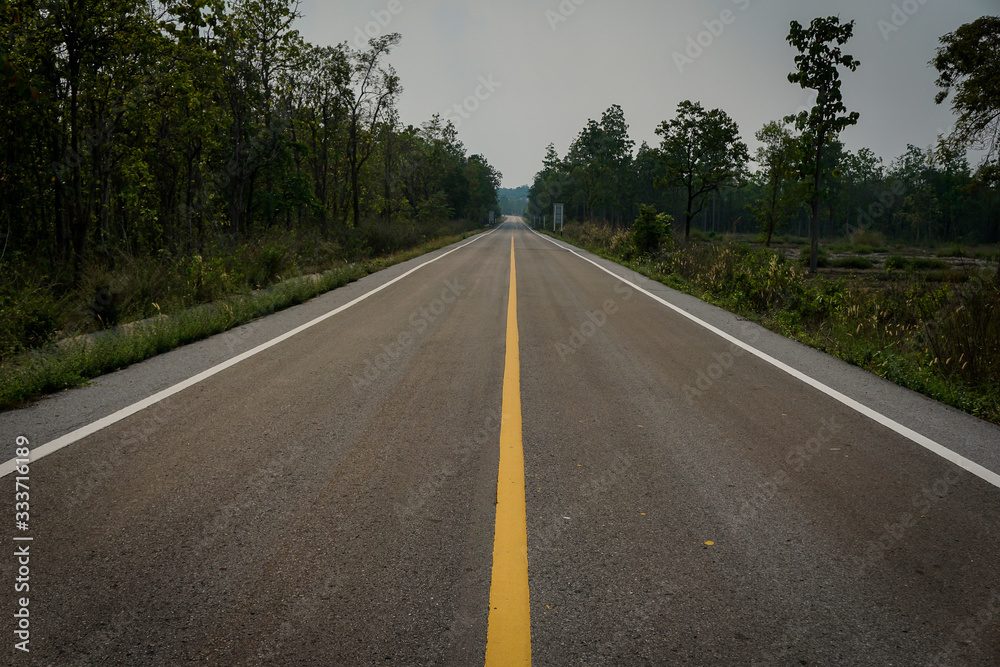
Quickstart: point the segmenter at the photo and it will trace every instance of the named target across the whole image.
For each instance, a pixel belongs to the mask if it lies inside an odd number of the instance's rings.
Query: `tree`
[[[1000,184],[1000,87],[1000,16],[986,16],[964,25],[940,39],[942,44],[931,63],[940,74],[936,82],[940,89],[934,101],[941,105],[953,92],[952,109],[959,117],[953,132],[945,141],[947,153],[973,146],[987,151],[977,173],[979,181],[989,187]],[[1000,266],[995,280],[1000,286]]]
[[[5,261],[30,254],[39,260],[37,277],[69,291],[94,268],[111,271],[128,258],[163,258],[164,263],[192,252],[209,253],[256,241],[273,226],[312,232],[324,240],[335,235],[344,248],[364,248],[344,223],[370,213],[383,213],[388,222],[411,221],[422,201],[431,234],[449,211],[475,218],[494,205],[498,174],[482,159],[467,158],[453,127],[441,128],[440,142],[397,127],[394,102],[400,84],[386,58],[398,35],[373,41],[364,53],[352,52],[346,45],[320,48],[304,43],[296,28],[299,0],[173,0],[164,3],[135,0],[68,0],[44,3],[11,0],[0,5],[0,229]]]
[[[793,168],[799,159],[798,152],[800,145],[797,138],[791,132],[784,123],[773,121],[764,126],[755,136],[763,145],[757,150],[755,161],[761,166],[762,196],[751,208],[765,236],[765,247],[770,247],[774,232],[784,224],[801,202],[801,188]]]
[[[932,187],[925,179],[914,184],[913,188],[904,198],[900,215],[905,224],[911,228],[914,234],[916,244],[919,245],[922,241],[921,233],[925,233],[925,240],[929,242],[934,234],[934,227],[941,214],[940,205]]]
[[[857,123],[859,115],[856,111],[848,114],[842,98],[839,66],[855,72],[860,63],[851,56],[843,53],[841,48],[853,35],[854,22],[841,24],[839,17],[815,18],[807,29],[796,21],[791,22],[787,41],[800,52],[795,58],[796,71],[788,75],[788,81],[817,92],[817,101],[811,111],[804,111],[797,115],[787,117],[786,121],[795,123],[802,136],[805,149],[802,155],[801,173],[811,181],[810,203],[811,211],[810,227],[811,245],[810,272],[816,273],[818,266],[819,232],[819,206],[823,198],[824,152],[830,142],[836,139],[842,130]]]
[[[360,172],[373,152],[377,127],[392,114],[396,98],[402,91],[398,76],[392,66],[383,64],[383,60],[401,40],[400,34],[392,33],[370,41],[368,50],[356,54],[352,87],[349,91],[345,91],[345,97],[350,100],[348,104],[348,125],[349,131],[348,158],[352,203],[353,220],[355,227],[360,221]]]
[[[299,79],[293,89],[300,98],[298,115],[309,151],[307,160],[312,176],[312,187],[320,206],[320,229],[326,234],[329,216],[336,220],[345,206],[345,195],[341,175],[346,147],[346,135],[344,128],[347,101],[342,92],[348,88],[352,73],[349,55],[344,45],[320,47],[314,46],[307,51],[308,65],[300,74]]]
[[[940,73],[936,83],[940,89],[934,101],[941,105],[953,92],[952,109],[959,117],[954,130],[945,142],[951,147],[963,149],[972,146],[985,150],[987,153],[979,174],[987,183],[1000,181],[1000,68],[1000,17],[983,17],[941,38],[942,45],[931,63]]]
[[[932,150],[925,151],[919,147],[909,144],[905,153],[892,162],[891,173],[900,185],[900,195],[893,212],[901,225],[900,232],[912,232],[915,243],[919,244],[923,241],[930,241],[936,230],[940,209],[932,183],[935,173]]]
[[[245,0],[234,4],[234,12],[221,22],[223,60],[232,120],[230,133],[232,144],[228,167],[229,223],[235,233],[246,234],[252,228],[255,199],[265,202],[264,211],[268,221],[276,214],[274,206],[285,194],[268,187],[262,194],[257,192],[260,180],[272,175],[280,184],[288,163],[286,118],[274,114],[282,78],[287,81],[307,62],[304,44],[293,24],[300,17],[298,0]],[[276,167],[273,175],[266,172],[272,165]]]
[[[497,212],[499,206],[498,193],[502,180],[502,174],[489,164],[484,156],[476,154],[469,157],[465,165],[464,174],[468,184],[468,206],[464,216],[469,220],[486,219],[490,210]]]
[[[877,221],[868,210],[877,202],[880,194],[887,191],[884,168],[881,158],[868,148],[861,148],[855,153],[847,152],[844,156],[842,167],[842,178],[845,183],[844,191],[845,205],[847,212],[846,235],[852,243],[859,243],[854,239],[861,239],[863,243],[879,237],[873,235],[879,231],[873,228]],[[866,236],[858,232],[867,232],[874,234]],[[876,213],[881,212],[875,208]]]
[[[634,141],[629,138],[627,124],[620,106],[614,105],[605,111],[600,122],[591,119],[570,147],[566,161],[578,184],[583,187],[584,217],[601,216],[617,224],[624,220],[624,209],[627,205]]]
[[[743,178],[749,157],[747,146],[741,141],[738,126],[735,121],[720,109],[706,111],[699,102],[683,101],[678,105],[676,118],[662,122],[656,130],[657,134],[663,137],[660,148],[660,155],[665,167],[666,175],[660,185],[682,187],[686,193],[685,224],[685,240],[690,238],[691,220],[704,209],[708,194],[725,187],[738,185]]]

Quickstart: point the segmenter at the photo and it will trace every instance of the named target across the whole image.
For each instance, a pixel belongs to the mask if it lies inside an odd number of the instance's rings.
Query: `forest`
[[[761,234],[767,246],[776,233],[850,241],[856,235],[920,246],[988,245],[1000,242],[1000,203],[997,173],[997,136],[1000,126],[1000,98],[995,73],[1000,63],[1000,17],[985,17],[944,37],[927,76],[938,75],[938,104],[951,98],[958,121],[953,132],[929,146],[912,145],[888,162],[866,147],[848,151],[839,134],[864,119],[844,106],[840,90],[861,63],[843,53],[855,27],[833,17],[817,20],[807,27],[793,24],[788,41],[801,50],[788,81],[812,91],[817,101],[814,107],[753,129],[759,148],[751,155],[744,132],[724,109],[705,109],[698,101],[681,101],[675,115],[654,128],[662,143],[635,147],[623,109],[614,104],[597,120],[590,120],[561,158],[551,143],[530,190],[526,215],[533,220],[551,217],[553,203],[564,203],[572,219],[629,227],[642,206],[652,206],[682,224],[685,239],[693,230],[704,233]],[[968,148],[986,151],[982,164],[970,165]]]
[[[130,0],[12,0],[0,8],[0,226],[4,279],[0,288],[0,360],[64,335],[185,308],[236,292],[266,287],[278,280],[411,248],[423,242],[480,227],[498,207],[499,174],[482,155],[467,155],[454,126],[435,116],[419,127],[401,125],[397,107],[403,84],[388,59],[402,37],[394,33],[371,40],[364,49],[307,44],[295,27],[301,17],[296,0],[184,0],[165,2]]]
[[[881,233],[884,238],[921,246],[957,245],[987,245],[1000,242],[1000,200],[994,190],[981,184],[965,156],[944,155],[935,147],[909,146],[906,152],[887,164],[866,147],[852,153],[838,141],[829,147],[828,170],[836,175],[827,184],[819,221],[821,237],[829,239],[849,238],[862,231]],[[567,213],[578,220],[602,221],[616,226],[631,225],[641,205],[651,205],[682,222],[688,209],[684,186],[656,187],[667,179],[667,167],[658,150],[644,143],[632,155],[621,108],[612,106],[598,122],[592,121],[562,159],[550,144],[543,169],[536,177],[527,216],[552,216],[552,203],[566,203]],[[703,233],[755,234],[768,231],[766,211],[762,210],[773,190],[766,170],[746,171],[741,182],[715,188],[691,209],[694,228]],[[773,231],[796,237],[808,236],[809,212],[801,193],[792,192],[795,184],[785,181],[782,192],[784,210]],[[789,130],[776,122],[757,133],[766,136]]]

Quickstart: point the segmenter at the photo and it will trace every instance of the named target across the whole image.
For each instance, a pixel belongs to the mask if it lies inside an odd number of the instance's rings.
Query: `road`
[[[110,414],[342,306],[345,310],[30,463],[31,531],[7,530],[8,550],[30,543],[30,654],[14,647],[16,558],[0,558],[8,631],[4,654],[12,665],[483,665],[489,635],[493,652],[521,639],[493,634],[494,549],[503,550],[497,515],[517,493],[497,487],[502,438],[523,457],[523,517],[530,596],[530,654],[534,665],[833,665],[1000,664],[1000,488],[971,468],[1000,471],[1000,430],[869,375],[584,253],[576,254],[511,220],[491,233],[389,270],[230,335],[173,352],[25,409],[0,415],[7,461],[20,434],[35,448]],[[957,465],[893,428],[894,424],[920,433],[970,465]],[[811,384],[678,312],[683,311],[810,378]],[[520,429],[512,431],[510,340],[515,340]],[[6,475],[1,496],[14,515],[15,474]],[[514,271],[515,322],[508,316]],[[881,417],[860,413],[853,399]]]

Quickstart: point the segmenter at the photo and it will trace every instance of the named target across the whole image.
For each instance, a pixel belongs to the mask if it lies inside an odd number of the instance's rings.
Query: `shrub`
[[[245,270],[245,279],[251,287],[265,287],[280,279],[294,267],[294,260],[286,249],[279,246],[251,246],[245,254],[244,266]]]
[[[972,385],[1000,385],[1000,287],[985,281],[973,281],[958,289],[955,299],[930,320],[925,334],[942,372],[948,376],[960,376]]]
[[[653,206],[641,205],[638,216],[633,226],[632,235],[634,247],[641,253],[648,254],[660,250],[664,243],[672,243],[672,217],[666,214],[658,214]]]
[[[887,258],[884,264],[885,270],[905,270],[912,267],[912,264],[910,260],[904,257],[896,255],[894,255]]]
[[[818,252],[817,263],[818,268],[827,268],[829,264],[828,258],[824,249],[820,248]],[[811,256],[811,249],[806,247],[803,251],[799,261],[802,265],[807,267],[810,266]]]
[[[942,248],[937,251],[936,256],[942,258],[946,257],[963,258],[967,257],[967,252],[958,245],[955,245],[950,248]]]
[[[853,246],[857,246],[884,247],[885,243],[885,238],[882,232],[866,229],[859,229],[852,234],[850,240]]]
[[[833,268],[864,270],[870,269],[874,267],[874,262],[866,257],[849,257],[833,261],[828,264]]]
[[[19,292],[0,295],[0,359],[30,348],[45,344],[52,339],[58,326],[59,314],[59,304],[47,289],[39,287],[26,288]]]
[[[940,259],[917,257],[919,258],[912,258],[911,265],[914,270],[923,271],[942,270],[946,270],[950,269],[950,265],[946,262]]]

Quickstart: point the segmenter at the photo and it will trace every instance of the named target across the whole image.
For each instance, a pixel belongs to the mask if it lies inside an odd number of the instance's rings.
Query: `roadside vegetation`
[[[397,107],[402,84],[389,59],[402,37],[394,32],[363,42],[322,47],[305,42],[297,29],[299,1],[146,3],[138,0],[100,0],[80,6],[8,2],[0,8],[0,399],[2,406],[66,386],[289,305],[418,252],[455,240],[500,212],[497,193],[502,177],[481,155],[468,155],[453,124],[435,116],[418,127],[401,125]],[[124,331],[119,326],[144,319],[150,322]],[[107,329],[117,335],[80,338]],[[309,274],[317,279],[288,281]]]
[[[240,248],[238,252],[163,261],[159,263],[126,262],[116,270],[91,269],[84,287],[55,301],[48,290],[24,287],[5,297],[12,316],[3,320],[1,332],[5,353],[0,363],[0,410],[43,395],[82,384],[98,376],[298,304],[376,272],[469,237],[475,233],[459,223],[436,227],[430,241],[419,242],[403,234],[380,239],[384,253],[376,255],[367,250],[353,262],[341,260],[337,244],[281,240]]]
[[[538,227],[551,221],[553,203],[566,204],[565,240],[627,265],[649,277],[723,307],[910,388],[988,420],[1000,423],[1000,114],[1000,91],[995,73],[1000,67],[1000,17],[984,17],[941,38],[940,49],[927,55],[939,75],[937,103],[950,99],[957,119],[954,131],[927,148],[914,146],[887,165],[869,149],[847,150],[839,136],[864,119],[844,106],[841,89],[861,64],[847,53],[855,24],[830,17],[790,26],[788,42],[797,53],[788,81],[816,94],[814,107],[768,123],[755,134],[759,147],[752,156],[732,118],[720,109],[706,109],[693,100],[679,103],[674,117],[659,124],[660,145],[634,147],[622,109],[612,105],[599,121],[591,120],[562,158],[551,145],[530,189],[525,218]],[[968,147],[985,149],[981,164],[972,168],[967,159]]]

